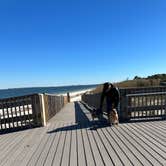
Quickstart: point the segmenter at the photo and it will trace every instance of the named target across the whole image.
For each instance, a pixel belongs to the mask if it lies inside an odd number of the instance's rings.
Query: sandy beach
[[[81,95],[85,93],[86,92],[88,92],[94,89],[95,88],[90,88],[92,89],[88,89],[79,91],[69,92],[70,98],[70,102],[79,101],[81,100]],[[60,95],[67,96],[67,94],[66,94],[62,94]]]

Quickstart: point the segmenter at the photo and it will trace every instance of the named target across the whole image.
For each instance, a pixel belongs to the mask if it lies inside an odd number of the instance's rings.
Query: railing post
[[[125,119],[127,119],[128,121],[129,117],[129,109],[128,108],[129,104],[128,106],[129,102],[129,98],[126,94],[126,104],[125,102],[126,110],[126,115]]]
[[[46,111],[45,98],[44,94],[40,94],[41,102],[41,113],[42,125],[45,126],[46,126],[47,121],[46,118]]]
[[[41,124],[41,103],[39,94],[35,94],[37,95],[33,95],[31,98],[32,102],[32,110],[34,117],[34,125],[37,126],[35,125],[40,126]]]
[[[69,104],[70,100],[70,95],[68,91],[67,96],[67,101]]]
[[[164,105],[165,109],[164,107],[165,111],[164,109],[165,116],[164,114],[164,119],[166,119],[166,94],[165,96],[165,107]]]

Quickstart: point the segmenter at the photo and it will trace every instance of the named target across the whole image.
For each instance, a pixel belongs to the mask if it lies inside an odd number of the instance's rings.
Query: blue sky
[[[0,6],[0,88],[43,86],[52,86],[80,84],[90,84],[101,83],[107,81],[119,81],[132,78],[137,75],[140,76],[146,76],[157,73],[166,73],[166,1],[164,0],[73,0],[1,0]]]

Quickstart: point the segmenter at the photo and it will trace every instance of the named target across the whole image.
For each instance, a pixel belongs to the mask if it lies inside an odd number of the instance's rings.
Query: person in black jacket
[[[101,95],[100,104],[100,111],[101,115],[103,111],[102,112],[103,103],[106,96],[107,111],[106,109],[108,118],[110,121],[109,117],[110,119],[110,114],[113,109],[116,109],[116,111],[119,103],[120,98],[120,94],[118,88],[116,87],[112,84],[108,82],[107,82],[103,84],[103,90]]]

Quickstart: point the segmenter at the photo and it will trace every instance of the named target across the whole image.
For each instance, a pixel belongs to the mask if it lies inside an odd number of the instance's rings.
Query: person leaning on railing
[[[103,90],[101,95],[100,104],[99,113],[102,114],[103,114],[103,109],[102,111],[103,103],[106,96],[106,102],[107,106],[106,110],[107,112],[108,120],[110,120],[109,117],[110,119],[110,114],[113,109],[116,109],[117,110],[120,99],[120,94],[118,88],[116,87],[112,84],[108,82],[107,82],[103,84]]]

